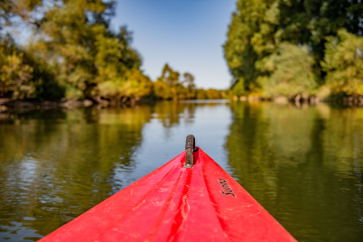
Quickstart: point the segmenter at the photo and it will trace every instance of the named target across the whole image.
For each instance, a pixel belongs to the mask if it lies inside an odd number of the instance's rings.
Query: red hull
[[[185,151],[166,164],[137,181],[57,230],[40,240],[41,242],[54,241],[99,241],[215,241],[296,241],[272,216],[227,173],[203,151],[199,149],[194,155],[195,164],[193,168],[183,168]]]

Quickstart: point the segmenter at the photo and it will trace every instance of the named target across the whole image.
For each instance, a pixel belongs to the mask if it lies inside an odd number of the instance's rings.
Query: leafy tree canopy
[[[326,43],[338,35],[339,29],[344,28],[349,33],[359,36],[363,36],[363,5],[360,0],[307,0],[303,1],[281,0],[238,0],[230,23],[226,41],[223,47],[226,60],[234,80],[241,84],[233,86],[236,94],[259,92],[263,95],[313,95],[315,89],[324,84],[325,75],[332,76],[328,73],[333,69],[321,66],[325,55],[329,55]]]
[[[323,70],[328,73],[326,77],[327,83],[332,89],[333,94],[354,95],[363,95],[363,38],[350,33],[343,29],[338,31],[338,36],[331,36],[327,37],[327,41],[325,44],[326,52],[324,59],[321,63]]]

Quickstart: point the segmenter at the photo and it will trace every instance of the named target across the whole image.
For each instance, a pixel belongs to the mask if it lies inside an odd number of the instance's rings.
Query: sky
[[[119,0],[117,3],[116,16],[111,23],[111,27],[116,30],[121,26],[126,25],[129,31],[133,32],[133,40],[132,45],[140,54],[143,60],[143,64],[141,68],[145,74],[154,80],[159,76],[165,63],[167,63],[175,70],[181,73],[188,72],[194,75],[197,88],[210,88],[225,89],[230,87],[231,79],[226,62],[223,56],[223,45],[226,40],[226,35],[231,17],[231,15],[235,8],[235,0]]]

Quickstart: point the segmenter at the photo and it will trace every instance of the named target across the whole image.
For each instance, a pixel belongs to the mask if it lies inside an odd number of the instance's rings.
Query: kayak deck
[[[227,173],[200,148],[193,155],[194,164],[193,168],[183,168],[185,156],[185,151],[164,165],[112,196],[75,219],[40,240],[41,242],[54,241],[170,241],[296,241],[260,204]]]

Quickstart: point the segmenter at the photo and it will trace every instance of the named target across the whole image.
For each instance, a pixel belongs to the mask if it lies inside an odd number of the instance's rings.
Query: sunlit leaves
[[[131,98],[139,101],[142,97],[150,96],[152,91],[153,85],[152,81],[146,76],[138,69],[133,69],[129,71],[123,76],[103,82],[99,84],[99,91],[101,96],[107,98],[111,100],[120,100],[124,97]]]
[[[109,96],[115,96],[108,90],[111,86],[115,87],[114,92],[120,94],[119,90],[127,78],[129,70],[140,67],[141,63],[141,57],[128,45],[131,39],[130,35],[125,28],[121,28],[119,33],[112,32],[108,27],[108,14],[112,13],[113,2],[77,0],[79,1],[64,1],[64,4],[55,6],[45,13],[43,22],[41,28],[40,38],[33,47],[43,58],[47,58],[50,62],[55,63],[58,67],[59,82],[63,83],[67,88],[69,96],[76,96],[78,98],[93,98],[97,93],[97,84],[107,82],[103,87],[103,92]],[[81,91],[77,93],[74,89]]]
[[[60,99],[64,94],[64,90],[56,81],[52,71],[52,67],[34,56],[32,52],[25,51],[14,43],[14,42],[9,35],[5,38],[0,38],[0,97],[9,97],[15,99],[49,99],[47,100]]]
[[[320,0],[292,1],[287,0],[237,0],[236,11],[232,14],[232,18],[227,35],[227,40],[224,46],[224,52],[227,63],[234,80],[242,80],[240,84],[234,86],[235,95],[258,93],[263,96],[284,95],[290,97],[297,95],[307,96],[315,95],[324,83],[325,72],[334,71],[324,66],[323,73],[320,65],[324,57],[325,45],[328,36],[337,36],[338,30],[343,27],[349,32],[358,35],[362,35],[363,7],[360,1],[340,0],[342,1]],[[350,76],[350,80],[344,80],[343,76],[340,82],[352,82],[351,90],[342,90],[345,94],[352,95],[357,92],[352,91],[357,87],[360,79],[352,77],[360,75],[350,66],[344,76]],[[341,84],[339,88],[343,85],[346,89],[350,85]],[[332,78],[332,74],[328,73],[327,78]]]
[[[174,70],[167,64],[165,64],[162,70],[162,74],[157,80],[154,85],[154,93],[157,98],[162,99],[192,99],[196,97],[194,81],[194,76],[190,73],[186,72],[183,76],[184,80],[180,80],[180,73]],[[186,83],[186,87],[182,84]]]
[[[348,33],[343,29],[338,32],[338,36],[336,37],[331,36],[327,38],[327,42],[325,45],[326,50],[324,60],[322,63],[323,69],[328,73],[326,78],[327,84],[332,88],[332,92],[337,94],[341,93],[347,95],[363,95],[363,37],[357,37],[356,35]]]
[[[258,58],[262,58],[274,50],[275,40],[274,33],[276,30],[275,22],[278,20],[279,12],[276,6],[276,1],[252,0],[254,1],[241,0],[237,2],[237,10],[232,14],[232,19],[227,36],[228,38],[224,46],[224,51],[226,60],[232,75],[237,79],[241,77],[244,79],[244,85],[246,90],[250,90],[251,86],[250,84],[256,81],[258,74],[255,68],[255,62]]]
[[[2,44],[0,46],[0,95],[6,95],[10,92],[14,98],[20,98],[18,99],[29,98],[33,93],[35,88],[29,81],[32,77],[33,68],[25,63],[24,54],[19,52],[14,48],[10,51],[5,48],[7,47]]]
[[[261,85],[265,93],[269,97],[280,96],[285,96],[291,98],[299,94],[306,97],[312,94],[317,85],[315,79],[315,77],[312,71],[312,66],[314,63],[314,59],[310,56],[307,47],[298,47],[292,44],[283,41],[278,47],[274,53],[256,63],[257,69],[267,74],[268,79],[263,83]]]

